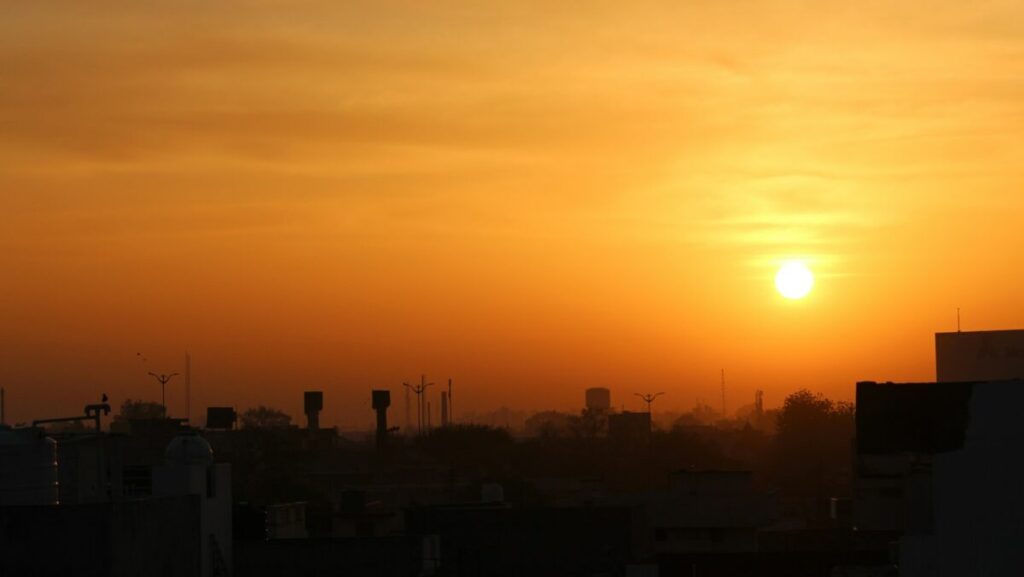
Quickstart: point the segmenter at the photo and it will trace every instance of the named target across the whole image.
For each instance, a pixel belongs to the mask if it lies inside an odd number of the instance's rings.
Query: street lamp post
[[[149,372],[148,374],[156,379],[161,385],[161,402],[164,412],[164,417],[167,418],[168,416],[165,393],[166,384],[174,377],[179,375],[178,373],[164,374],[160,374]]]

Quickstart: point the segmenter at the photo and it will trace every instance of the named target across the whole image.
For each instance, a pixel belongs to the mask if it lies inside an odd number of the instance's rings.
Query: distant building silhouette
[[[236,411],[233,407],[208,407],[207,412],[206,429],[232,429],[236,426],[238,418]]]
[[[608,415],[608,436],[611,441],[621,443],[647,443],[650,437],[651,425],[651,414],[647,412],[627,412]]]
[[[768,526],[774,519],[773,503],[769,496],[755,491],[751,471],[700,471],[680,470],[671,475],[670,491],[652,495],[646,499],[647,517],[653,529],[655,551],[665,553],[727,553],[754,552],[758,550],[758,530]]]

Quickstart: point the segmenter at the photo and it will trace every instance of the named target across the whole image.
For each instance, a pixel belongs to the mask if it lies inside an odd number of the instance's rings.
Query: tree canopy
[[[240,421],[243,428],[272,429],[287,428],[291,422],[291,417],[282,411],[266,406],[261,405],[254,408],[250,408],[241,414]]]
[[[161,419],[165,417],[165,408],[159,403],[140,400],[135,400],[128,398],[121,405],[118,413],[114,418],[115,421],[125,421],[139,419]]]
[[[822,497],[847,495],[850,491],[849,482],[852,453],[852,441],[855,435],[854,406],[850,403],[836,402],[806,390],[800,390],[787,397],[778,416],[773,465],[775,479],[781,488],[791,494]]]

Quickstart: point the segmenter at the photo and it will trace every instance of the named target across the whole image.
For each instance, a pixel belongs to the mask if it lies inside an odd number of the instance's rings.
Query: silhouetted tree
[[[268,429],[274,429],[285,428],[289,426],[291,422],[291,417],[282,411],[261,405],[247,410],[240,417],[240,421],[243,428]]]
[[[771,475],[782,490],[791,495],[805,497],[814,497],[821,501],[832,496],[849,495],[852,452],[852,440],[855,434],[854,407],[851,403],[835,402],[806,390],[800,390],[787,397],[778,417]]]
[[[114,418],[115,421],[126,421],[136,419],[161,419],[165,417],[165,409],[161,404],[153,402],[139,400],[135,400],[128,398],[121,405],[118,413]]]
[[[574,423],[579,435],[585,438],[594,439],[607,433],[607,425],[608,415],[606,411],[602,410],[598,410],[584,409],[578,418],[574,419]]]
[[[543,411],[534,414],[525,421],[525,430],[528,435],[532,436],[555,437],[568,435],[571,428],[573,415],[555,411]]]

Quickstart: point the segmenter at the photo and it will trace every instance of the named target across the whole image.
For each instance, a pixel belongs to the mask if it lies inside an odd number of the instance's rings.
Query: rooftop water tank
[[[0,427],[0,506],[23,505],[51,505],[59,503],[57,449],[57,442],[51,438],[46,437],[42,429],[34,428],[12,429],[8,427]]]
[[[611,408],[611,403],[610,390],[602,387],[586,388],[585,395],[585,404],[587,410],[595,412],[608,412]]]

